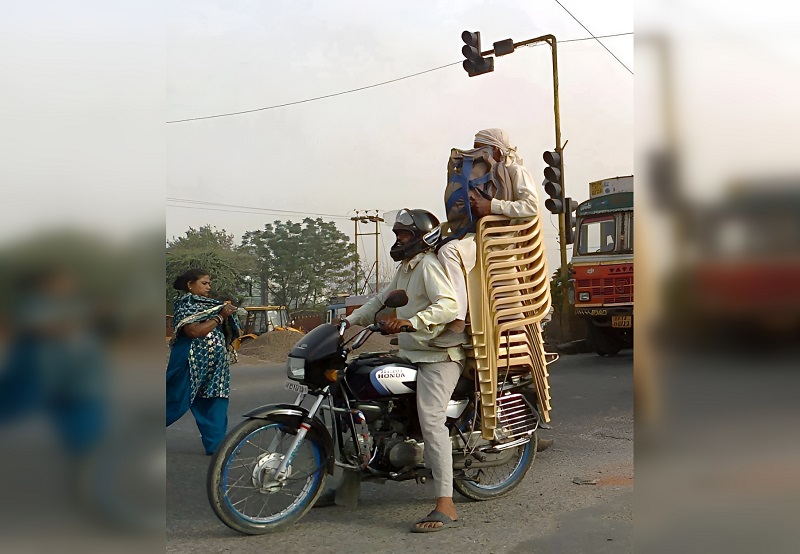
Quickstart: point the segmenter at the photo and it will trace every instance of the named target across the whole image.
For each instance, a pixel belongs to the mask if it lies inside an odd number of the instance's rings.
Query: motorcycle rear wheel
[[[243,422],[229,433],[211,460],[206,481],[208,498],[214,512],[223,523],[232,529],[245,534],[254,535],[275,532],[295,523],[308,512],[323,489],[326,476],[325,463],[325,452],[322,440],[312,432],[308,433],[289,466],[288,478],[283,483],[272,480],[274,473],[295,437],[296,429],[289,429],[286,425],[266,419],[251,419]]]
[[[536,455],[537,436],[534,432],[530,442],[522,446],[517,447],[516,451],[509,461],[503,465],[486,468],[464,469],[464,475],[467,479],[455,477],[453,483],[453,488],[459,493],[467,498],[477,501],[491,500],[508,494],[521,483],[534,460]]]

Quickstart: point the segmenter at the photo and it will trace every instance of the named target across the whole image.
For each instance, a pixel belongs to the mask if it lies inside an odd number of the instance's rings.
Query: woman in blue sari
[[[200,432],[206,453],[210,455],[214,453],[227,432],[227,415],[230,386],[230,368],[228,354],[231,342],[239,336],[239,327],[235,315],[237,307],[209,297],[211,289],[211,280],[208,273],[199,269],[191,269],[177,278],[173,284],[174,289],[186,292],[175,301],[173,321],[174,330],[170,342],[171,350],[166,375],[166,427],[170,426],[191,409]]]

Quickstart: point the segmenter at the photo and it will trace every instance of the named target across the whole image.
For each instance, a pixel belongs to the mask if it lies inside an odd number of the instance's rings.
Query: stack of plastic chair
[[[550,277],[546,261],[544,239],[539,218],[511,220],[502,216],[487,216],[478,221],[476,232],[476,265],[468,275],[469,327],[473,348],[472,355],[476,370],[476,380],[480,395],[483,438],[492,440],[497,423],[497,392],[499,379],[508,379],[515,375],[531,374],[538,398],[539,412],[545,422],[549,422],[551,409],[547,367],[540,322],[548,315],[551,305],[549,284]]]

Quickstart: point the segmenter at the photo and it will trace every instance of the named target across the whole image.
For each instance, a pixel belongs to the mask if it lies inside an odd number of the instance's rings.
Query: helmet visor
[[[398,213],[396,217],[395,223],[398,223],[402,225],[409,226],[413,226],[414,224],[413,216],[411,215],[410,211],[406,209],[401,209]]]

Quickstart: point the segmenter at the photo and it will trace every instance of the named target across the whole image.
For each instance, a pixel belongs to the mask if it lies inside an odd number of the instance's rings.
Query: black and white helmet
[[[411,232],[415,238],[405,245],[397,241],[390,250],[390,254],[393,260],[398,261],[409,259],[421,252],[431,249],[438,243],[441,233],[440,222],[434,215],[427,211],[419,209],[401,209],[398,214],[392,229],[394,231],[403,230]]]

